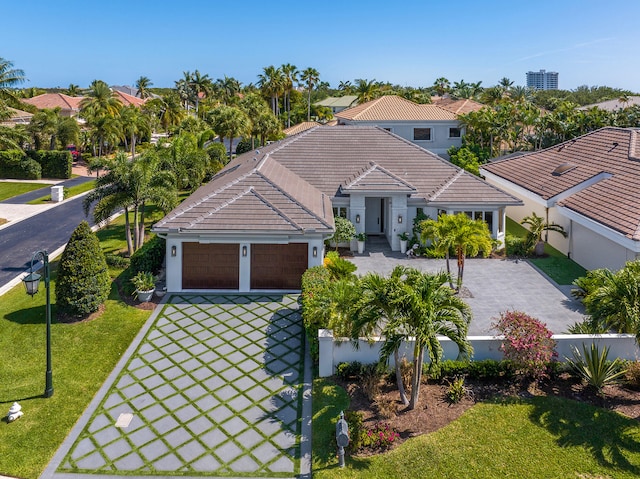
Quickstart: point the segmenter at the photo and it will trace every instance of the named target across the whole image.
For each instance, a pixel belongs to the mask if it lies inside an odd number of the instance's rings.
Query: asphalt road
[[[25,204],[31,201],[50,194],[52,185],[43,185],[43,188],[39,189],[10,198],[1,202],[0,203],[11,204]],[[69,187],[79,185],[95,179],[91,177],[80,176],[65,181],[59,184],[60,186]]]
[[[85,217],[82,206],[83,197],[79,197],[0,230],[0,286],[5,284],[26,270],[29,266],[33,253],[45,249],[50,253],[67,243],[73,231],[81,221],[86,219],[90,225],[94,224],[91,216]]]

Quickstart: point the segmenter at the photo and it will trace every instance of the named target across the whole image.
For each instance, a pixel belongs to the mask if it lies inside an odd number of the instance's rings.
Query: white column
[[[182,291],[182,242],[177,238],[166,237],[166,286],[168,292],[178,292]]]
[[[239,246],[240,250],[239,255],[239,291],[244,292],[250,291],[251,269],[250,261],[251,255],[251,243],[240,243]],[[243,255],[243,251],[246,251],[246,256]]]
[[[319,350],[319,377],[328,377],[334,374],[333,361],[333,350],[334,338],[332,330],[322,329],[318,330]]]

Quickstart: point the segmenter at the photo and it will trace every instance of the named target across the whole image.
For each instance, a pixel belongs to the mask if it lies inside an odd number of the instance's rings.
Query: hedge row
[[[71,154],[68,150],[60,151],[38,150],[28,150],[26,153],[28,157],[34,160],[40,164],[42,169],[42,176],[46,178],[54,178],[67,179],[71,177],[73,159]]]
[[[150,272],[156,275],[162,267],[165,255],[166,244],[165,239],[158,236],[152,236],[143,246],[132,255],[130,259],[129,267],[120,275],[118,279],[125,294],[130,295],[135,291],[130,279],[140,272]]]
[[[19,150],[7,150],[5,151],[0,151],[0,177],[11,179],[20,179],[33,180],[40,179],[42,175],[41,167],[39,163],[25,156],[23,152]]]

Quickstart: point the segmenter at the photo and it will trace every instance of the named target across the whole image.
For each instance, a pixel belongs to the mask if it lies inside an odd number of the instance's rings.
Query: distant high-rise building
[[[546,72],[545,70],[541,70],[537,72],[530,71],[526,73],[527,87],[534,88],[538,90],[558,90],[558,72]]]

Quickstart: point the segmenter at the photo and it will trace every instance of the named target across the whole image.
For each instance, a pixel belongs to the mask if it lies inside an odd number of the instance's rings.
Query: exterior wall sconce
[[[403,219],[402,215],[399,215],[398,218],[398,223],[401,224],[402,224],[403,220]]]
[[[359,214],[357,214],[355,218],[356,223],[360,223],[360,219],[361,219]]]
[[[177,255],[177,249],[176,245],[172,245],[171,248],[171,256],[174,257]]]
[[[247,251],[248,253],[247,247],[248,246],[244,245],[242,247],[242,256],[245,257],[247,256]]]
[[[312,253],[313,257],[317,257],[318,253],[318,249],[317,246],[314,246],[312,250]]]

